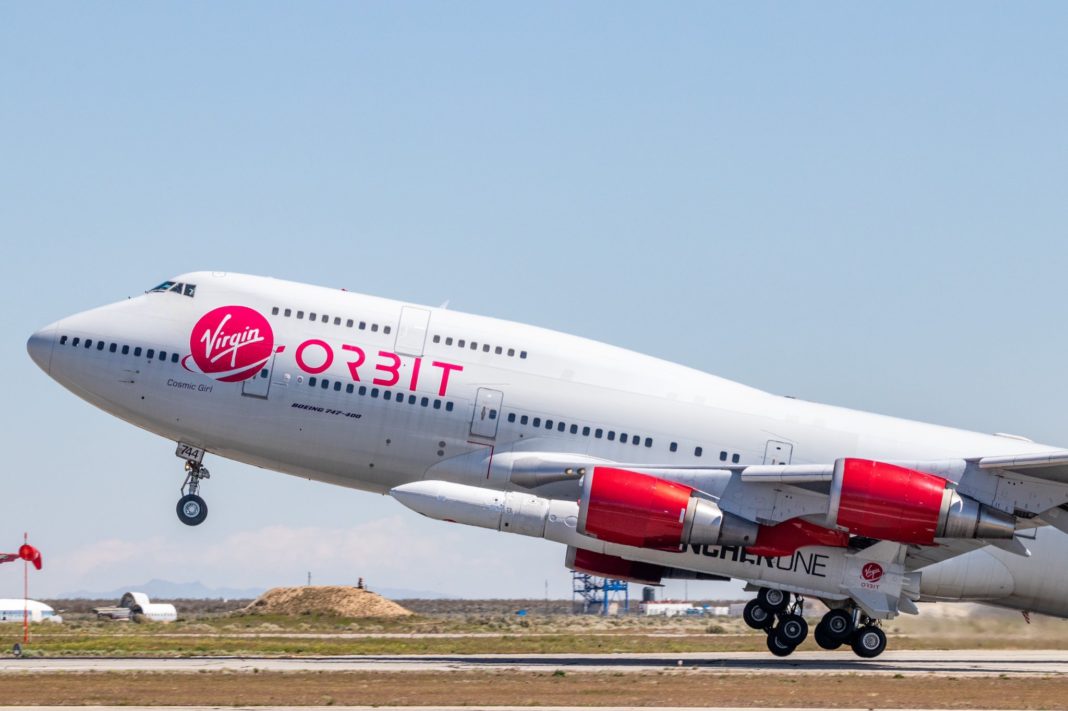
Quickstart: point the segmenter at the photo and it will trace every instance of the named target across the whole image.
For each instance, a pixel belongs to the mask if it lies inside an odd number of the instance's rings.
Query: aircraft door
[[[395,352],[401,355],[418,357],[423,355],[430,314],[428,310],[406,306],[401,309],[395,344]]]
[[[790,464],[792,456],[792,444],[780,441],[772,440],[767,441],[763,464],[768,465],[786,465]]]
[[[253,377],[242,382],[242,395],[245,396],[266,399],[268,398],[271,384],[273,368],[276,354],[272,354],[270,358],[261,370]]]
[[[487,439],[495,439],[503,400],[503,392],[487,388],[478,388],[470,431],[471,435]]]

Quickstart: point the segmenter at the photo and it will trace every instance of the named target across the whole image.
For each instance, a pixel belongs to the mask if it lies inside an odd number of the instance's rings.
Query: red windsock
[[[37,570],[42,569],[42,557],[40,551],[34,547],[28,544],[23,544],[19,549],[19,557],[23,560],[32,563]]]

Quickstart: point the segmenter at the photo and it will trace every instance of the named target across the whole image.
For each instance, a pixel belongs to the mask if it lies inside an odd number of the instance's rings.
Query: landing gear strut
[[[195,526],[200,524],[207,518],[208,508],[206,502],[198,494],[201,480],[210,478],[209,470],[199,462],[192,460],[187,460],[185,464],[186,478],[181,488],[182,496],[179,500],[176,507],[177,516],[181,522],[189,526]]]

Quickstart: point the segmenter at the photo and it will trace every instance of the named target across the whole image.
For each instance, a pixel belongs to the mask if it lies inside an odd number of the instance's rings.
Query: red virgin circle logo
[[[880,564],[873,562],[869,562],[863,566],[861,574],[865,581],[873,583],[878,582],[882,577],[884,573],[884,569]]]
[[[238,382],[255,376],[270,358],[274,347],[273,331],[267,319],[255,310],[244,306],[232,305],[217,308],[202,316],[193,328],[190,337],[190,355],[183,360],[184,367],[194,372],[198,372],[223,382]]]

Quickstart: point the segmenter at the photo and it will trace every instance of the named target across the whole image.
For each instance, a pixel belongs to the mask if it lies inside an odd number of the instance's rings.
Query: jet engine
[[[637,472],[607,467],[595,467],[583,479],[583,489],[579,503],[578,532],[602,540],[629,546],[672,551],[689,544],[728,545],[746,545],[755,542],[759,528],[757,524],[722,511],[716,503],[696,496],[693,487]]]
[[[1015,533],[1015,518],[957,493],[943,477],[882,462],[848,458],[836,461],[831,485],[828,524],[861,536],[909,544],[932,545],[935,538],[1011,539]]]

